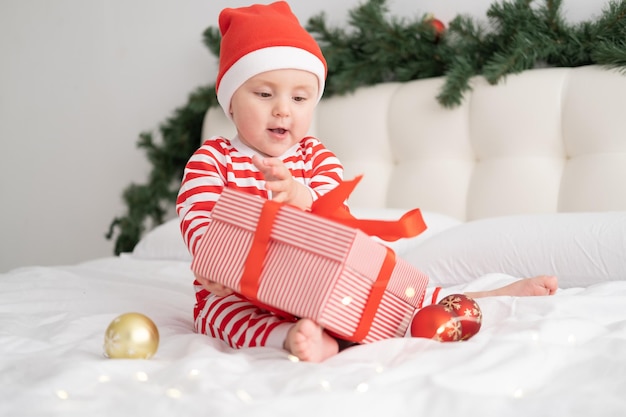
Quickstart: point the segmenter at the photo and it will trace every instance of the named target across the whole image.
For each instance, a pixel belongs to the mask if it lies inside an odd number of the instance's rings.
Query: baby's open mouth
[[[287,132],[287,130],[282,128],[277,128],[273,129],[268,129],[274,133],[281,134],[281,135]]]

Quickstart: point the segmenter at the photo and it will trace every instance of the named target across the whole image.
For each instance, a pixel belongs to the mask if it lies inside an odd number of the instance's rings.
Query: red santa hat
[[[319,46],[313,37],[302,27],[286,2],[281,1],[266,5],[257,4],[248,7],[223,9],[219,17],[219,26],[222,37],[220,49],[219,70],[216,83],[217,99],[226,114],[230,118],[229,108],[232,96],[239,87],[250,78],[263,72],[280,69],[296,69],[308,71],[317,76],[319,84],[319,100],[323,93],[327,69],[326,62]]]

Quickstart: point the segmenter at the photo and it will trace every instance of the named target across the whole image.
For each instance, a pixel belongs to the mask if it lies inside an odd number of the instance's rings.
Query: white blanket
[[[498,297],[479,300],[485,319],[480,333],[468,341],[445,343],[415,338],[396,339],[353,347],[320,364],[292,362],[284,351],[268,348],[232,350],[219,341],[194,333],[192,323],[193,293],[188,261],[143,260],[125,256],[96,260],[75,266],[22,268],[0,276],[0,415],[5,416],[278,416],[282,415],[439,416],[460,415],[505,416],[614,416],[626,413],[626,281],[614,281],[559,290],[555,296],[526,298]],[[148,360],[108,359],[103,356],[104,331],[113,318],[131,310],[148,315],[158,326],[161,342],[156,356]],[[457,285],[452,291],[489,288],[511,281],[511,276],[490,273],[467,285]]]

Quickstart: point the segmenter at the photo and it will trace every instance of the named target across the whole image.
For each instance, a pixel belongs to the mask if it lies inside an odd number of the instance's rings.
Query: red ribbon
[[[311,212],[315,214],[361,230],[369,235],[377,236],[386,241],[392,241],[406,237],[413,237],[424,231],[426,227],[419,209],[415,209],[408,212],[397,221],[369,220],[357,219],[351,215],[344,203],[363,176],[359,176],[352,180],[342,182],[335,188],[319,198],[312,205]],[[274,222],[282,204],[269,200],[263,204],[251,247],[246,259],[240,283],[240,293],[260,307],[291,320],[296,320],[294,316],[261,303],[258,299],[259,282]],[[385,258],[365,304],[364,311],[356,330],[349,339],[358,342],[365,338],[368,334],[396,263],[395,253],[387,247]]]
[[[372,288],[364,307],[363,313],[359,324],[350,338],[351,341],[360,342],[366,337],[370,330],[379,306],[391,277],[396,261],[395,253],[391,249],[387,247],[385,257],[376,280],[372,286]]]
[[[414,209],[406,213],[399,219],[395,221],[357,219],[348,210],[344,203],[362,178],[362,174],[351,180],[343,181],[335,188],[317,199],[312,205],[311,212],[321,216],[338,222],[351,227],[359,229],[371,236],[376,236],[386,241],[393,241],[403,238],[413,237],[418,235],[424,231],[427,227],[422,217],[420,209]]]
[[[276,315],[295,322],[296,317],[290,314],[262,303],[258,299],[259,280],[269,244],[271,231],[277,214],[283,204],[268,200],[263,204],[251,246],[246,259],[240,283],[240,291],[247,299],[263,309],[270,311]]]

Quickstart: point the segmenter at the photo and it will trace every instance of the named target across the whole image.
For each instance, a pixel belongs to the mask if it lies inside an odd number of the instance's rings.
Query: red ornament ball
[[[456,341],[460,340],[462,333],[461,323],[456,313],[442,304],[433,304],[420,309],[413,318],[411,323],[410,332],[413,337],[420,337],[427,338],[443,342]]]
[[[424,20],[430,24],[433,28],[435,32],[436,39],[439,40],[439,39],[444,33],[446,29],[445,24],[440,20],[436,18],[435,18],[434,14],[427,14]]]
[[[437,19],[433,18],[430,22],[433,27],[434,28],[436,33],[438,36],[442,35],[445,30],[445,26],[443,22]]]
[[[438,304],[445,306],[448,309],[456,313],[461,323],[462,331],[461,340],[466,340],[477,334],[482,324],[482,313],[478,304],[475,300],[463,294],[451,294],[440,300]]]

